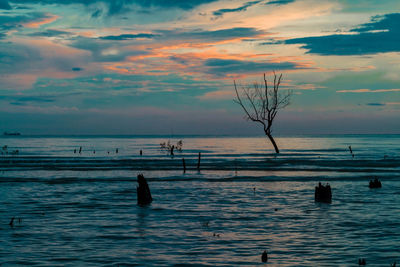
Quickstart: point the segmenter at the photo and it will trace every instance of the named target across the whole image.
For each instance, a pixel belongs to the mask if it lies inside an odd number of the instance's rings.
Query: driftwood
[[[315,187],[315,201],[320,202],[331,203],[332,198],[332,194],[330,185],[328,184],[325,185],[325,186],[320,183],[319,184],[319,185]]]
[[[148,184],[146,180],[142,174],[139,174],[137,177],[137,181],[139,185],[137,188],[137,204],[142,206],[150,204],[152,201],[153,200],[151,194]]]

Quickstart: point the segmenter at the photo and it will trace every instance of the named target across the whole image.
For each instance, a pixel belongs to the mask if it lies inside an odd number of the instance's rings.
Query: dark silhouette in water
[[[396,260],[392,265],[391,263],[391,267],[396,267]]]
[[[320,202],[331,203],[332,198],[332,194],[330,184],[322,185],[320,181],[319,184],[316,188],[315,186],[315,201]]]
[[[236,94],[236,99],[233,101],[241,106],[245,114],[245,118],[251,121],[256,122],[262,125],[266,136],[268,137],[274,148],[276,153],[279,154],[279,149],[272,135],[272,125],[278,111],[284,108],[290,104],[290,98],[292,93],[289,89],[284,93],[278,90],[281,83],[282,75],[277,76],[274,71],[274,79],[273,88],[268,87],[266,76],[264,73],[264,81],[260,84],[256,82],[251,85],[243,86],[240,94],[234,79],[234,86]]]
[[[4,132],[3,135],[8,136],[19,136],[22,134],[18,132]]]
[[[369,188],[380,188],[382,187],[381,182],[381,181],[376,178],[374,180],[370,180],[369,184]]]
[[[349,146],[349,149],[352,156],[354,159],[354,156],[351,146]]]
[[[120,149],[116,148],[116,154],[118,154],[119,150]]]
[[[200,171],[200,164],[201,158],[201,154],[199,151],[198,157],[197,170]]]
[[[366,265],[366,260],[363,258],[359,258],[358,263],[360,265]]]
[[[151,194],[148,184],[146,180],[142,174],[139,174],[137,177],[137,181],[139,185],[137,188],[137,204],[142,206],[150,204],[152,201],[153,200]]]
[[[9,224],[12,228],[14,225],[14,223],[15,217],[12,217],[9,223]]]
[[[174,150],[175,146],[173,144],[170,151],[171,156],[174,156]]]
[[[264,252],[263,252],[261,257],[261,261],[264,262],[264,263],[268,261],[268,255],[265,249]]]
[[[74,149],[74,154],[76,154],[76,149]]]
[[[140,156],[144,155],[143,154],[142,150],[140,150]]]
[[[185,160],[186,159],[182,158],[183,169],[183,173],[186,173],[186,165]]]
[[[82,147],[80,147],[79,152],[80,155],[82,151]]]

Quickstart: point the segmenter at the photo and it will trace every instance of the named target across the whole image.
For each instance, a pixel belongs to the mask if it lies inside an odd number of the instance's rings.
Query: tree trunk
[[[266,134],[273,145],[276,153],[280,153],[279,150],[279,149],[274,139],[271,134],[267,133]]]

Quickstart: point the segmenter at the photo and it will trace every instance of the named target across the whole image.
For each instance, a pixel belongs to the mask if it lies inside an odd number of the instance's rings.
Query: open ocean
[[[188,136],[142,137],[54,137],[0,136],[1,153],[0,158],[0,266],[6,266],[215,266],[261,266],[261,253],[267,249],[269,256],[267,266],[358,266],[358,258],[365,258],[368,266],[388,266],[395,261],[400,262],[400,135],[336,135],[330,136],[276,137],[282,154],[276,155],[266,137],[192,137]],[[136,175],[142,172],[149,184],[154,201],[149,207],[136,206]],[[314,188],[319,182],[330,182],[333,196],[331,204],[315,203]],[[172,157],[164,150],[160,149],[160,143],[170,140],[174,145],[178,140],[183,140],[183,150]],[[369,189],[368,181],[377,176],[382,182],[382,189]],[[199,151],[201,155],[200,173],[196,168]],[[183,174],[182,157],[186,160],[187,172]],[[11,217],[16,217],[13,228],[9,224]],[[354,159],[349,152],[348,145],[354,150]],[[19,153],[15,155],[11,154],[16,149]]]

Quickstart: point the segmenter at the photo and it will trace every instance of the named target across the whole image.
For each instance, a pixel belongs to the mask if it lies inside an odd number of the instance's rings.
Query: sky
[[[0,0],[0,131],[17,131],[23,134],[80,134],[159,135],[168,134],[251,135],[264,134],[260,126],[245,120],[243,111],[233,100],[235,96],[233,81],[243,85],[261,81],[265,72],[270,83],[274,72],[283,75],[281,90],[292,90],[291,104],[279,112],[274,123],[274,134],[343,134],[400,133],[400,6],[398,0],[263,0],[247,1],[225,0],[192,0],[180,1],[158,0]]]

